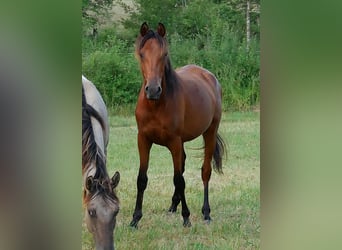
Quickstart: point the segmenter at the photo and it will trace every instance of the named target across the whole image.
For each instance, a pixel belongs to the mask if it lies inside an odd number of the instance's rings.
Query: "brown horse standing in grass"
[[[222,173],[222,156],[224,152],[225,145],[222,139],[218,134],[218,129],[221,117],[221,99],[222,93],[220,84],[214,75],[207,70],[195,65],[188,65],[176,70],[172,69],[168,52],[168,47],[165,37],[166,31],[163,24],[159,24],[156,32],[149,29],[147,24],[143,23],[140,30],[140,34],[136,41],[136,56],[139,61],[143,78],[143,83],[139,95],[135,113],[138,129],[138,146],[140,161],[139,173],[137,179],[137,195],[135,209],[131,226],[136,228],[142,216],[142,210],[143,196],[148,180],[147,174],[150,150],[153,143],[165,146],[170,150],[173,159],[174,171],[173,181],[175,188],[169,212],[175,212],[180,201],[182,206],[183,226],[190,226],[190,212],[186,203],[185,192],[185,182],[183,177],[186,155],[184,149],[184,143],[202,135],[204,139],[204,160],[202,168],[202,179],[204,187],[204,200],[202,211],[206,222],[210,221],[210,209],[208,193],[208,187],[212,169],[211,164],[213,158],[214,168],[217,172]]]

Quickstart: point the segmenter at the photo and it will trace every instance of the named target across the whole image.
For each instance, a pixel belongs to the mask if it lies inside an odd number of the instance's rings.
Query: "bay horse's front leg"
[[[176,188],[172,197],[172,202],[170,207],[168,211],[172,213],[175,213],[177,211],[177,207],[181,200],[180,195],[176,192]],[[184,173],[185,167],[185,163],[186,155],[183,147],[182,164],[182,174]]]
[[[168,147],[171,152],[173,160],[174,168],[174,176],[173,180],[175,188],[175,191],[174,196],[172,200],[172,204],[175,205],[175,209],[176,208],[180,199],[182,206],[183,226],[186,227],[190,227],[191,223],[189,218],[190,214],[190,212],[186,203],[185,194],[185,181],[183,175],[184,170],[184,166],[182,164],[185,159],[183,147],[183,143],[180,138],[175,138],[177,139],[172,140]]]
[[[144,192],[146,188],[148,180],[147,174],[149,159],[149,155],[152,144],[145,136],[140,133],[138,133],[138,147],[140,160],[140,164],[139,173],[137,179],[137,195],[135,208],[132,221],[131,220],[130,226],[133,227],[137,227],[138,223],[142,217],[142,208],[143,198]]]

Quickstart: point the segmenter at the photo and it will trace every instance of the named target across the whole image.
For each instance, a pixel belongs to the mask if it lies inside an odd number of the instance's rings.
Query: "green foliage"
[[[208,69],[216,75],[222,86],[223,92],[223,110],[248,110],[251,106],[258,105],[260,98],[260,77],[259,18],[258,8],[260,4],[258,0],[251,0],[251,40],[247,50],[245,20],[245,0],[223,1],[185,0],[174,1],[156,0],[136,0],[138,11],[132,12],[130,17],[123,22],[124,29],[119,31],[116,27],[104,29],[100,29],[98,37],[94,39],[84,36],[83,41],[83,73],[98,86],[108,106],[115,107],[119,105],[135,103],[142,79],[139,71],[139,67],[134,57],[134,41],[139,31],[142,22],[147,21],[151,28],[155,28],[159,21],[163,23],[167,30],[167,38],[170,44],[170,56],[174,68],[189,64],[196,64]],[[117,4],[123,0],[116,0]]]
[[[177,19],[177,13],[175,7],[175,1],[163,0],[136,0],[137,5],[140,6],[139,11],[132,13],[131,18],[125,21],[124,22],[125,27],[130,30],[136,34],[135,31],[139,29],[141,24],[146,21],[147,23],[151,24],[151,28],[157,27],[158,22],[162,22],[167,27],[172,27],[172,25]]]
[[[213,29],[218,31],[209,30],[207,32],[215,35],[199,34],[193,39],[182,39],[178,34],[171,37],[172,43],[170,52],[174,66],[179,67],[186,64],[194,63],[208,69],[216,75],[222,86],[223,92],[223,106],[225,110],[233,109],[238,110],[246,110],[259,103],[260,97],[259,93],[260,89],[259,70],[260,66],[259,57],[259,43],[254,38],[251,43],[248,51],[246,48],[246,42],[240,42],[238,37],[235,33],[229,32],[222,32],[228,28],[215,26]]]
[[[108,30],[100,35],[97,40],[89,41],[83,43],[83,54],[82,70],[83,74],[94,82],[103,96],[107,106],[112,107],[119,105],[134,103],[136,99],[140,86],[140,75],[137,62],[135,60],[131,49],[127,49],[125,42],[117,38],[112,30]]]

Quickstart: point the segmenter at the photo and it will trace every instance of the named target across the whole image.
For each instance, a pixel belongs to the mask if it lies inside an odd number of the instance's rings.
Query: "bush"
[[[135,104],[142,80],[138,64],[134,57],[134,41],[139,31],[142,21],[148,21],[151,28],[155,28],[157,22],[162,21],[166,27],[172,65],[176,68],[188,64],[196,64],[205,68],[215,74],[222,86],[223,92],[223,110],[246,110],[255,105],[259,105],[260,97],[260,63],[259,34],[258,27],[254,27],[248,51],[246,47],[243,24],[244,17],[239,9],[225,2],[217,1],[211,2],[200,0],[188,1],[187,6],[183,6],[181,1],[177,1],[176,5],[166,1],[149,0],[140,5],[140,12],[135,13],[131,18],[124,22],[125,29],[119,33],[115,27],[99,30],[97,39],[85,35],[83,39],[83,52],[82,56],[83,74],[93,81],[103,95],[108,107],[116,107],[120,105],[130,105]],[[161,10],[167,13],[167,18],[163,20],[158,20]]]
[[[259,68],[260,68],[258,43],[254,41],[250,45],[249,50],[246,49],[246,44],[239,42],[237,36],[231,32],[224,32],[220,37],[200,35],[193,39],[181,39],[178,34],[172,37],[172,44],[170,50],[171,59],[174,67],[179,67],[184,65],[193,63],[203,67],[215,74],[221,84],[223,91],[223,110],[246,110],[258,103],[260,98]]]
[[[115,35],[104,32],[105,35],[99,36],[98,40],[92,42],[97,44],[94,51],[89,52],[83,57],[82,68],[82,73],[96,85],[103,96],[107,106],[112,107],[119,105],[122,105],[134,103],[140,88],[141,82],[141,78],[137,62],[136,62],[132,51],[127,50],[126,43],[117,38]],[[88,49],[93,46],[88,43]]]

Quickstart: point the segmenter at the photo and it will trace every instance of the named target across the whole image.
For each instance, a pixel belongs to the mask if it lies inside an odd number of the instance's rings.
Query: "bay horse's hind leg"
[[[181,199],[180,195],[176,192],[176,187],[173,195],[172,198],[172,203],[168,211],[172,213],[175,213],[177,211],[177,207],[179,204],[181,200]],[[184,173],[185,167],[185,163],[186,155],[184,150],[183,148],[182,163],[182,174]]]
[[[217,124],[213,122],[206,132],[203,135],[205,145],[204,160],[203,165],[201,170],[202,172],[202,178],[204,189],[204,200],[202,209],[202,213],[204,217],[204,219],[208,224],[211,220],[210,214],[209,195],[208,191],[209,187],[209,182],[211,175],[212,169],[211,164],[216,145],[216,137],[218,128]]]

